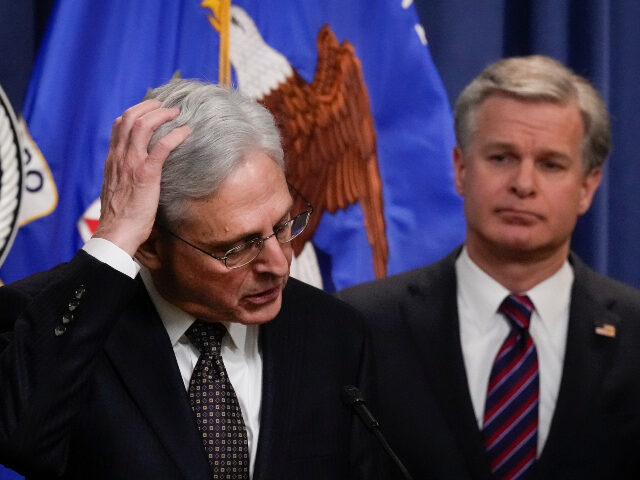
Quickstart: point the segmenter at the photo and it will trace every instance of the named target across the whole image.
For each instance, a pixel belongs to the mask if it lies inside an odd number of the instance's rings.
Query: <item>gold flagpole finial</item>
[[[219,83],[228,86],[231,84],[231,67],[229,53],[230,21],[230,8],[231,0],[203,0],[199,6],[210,9],[212,13],[207,16],[210,23],[220,34],[219,63]]]

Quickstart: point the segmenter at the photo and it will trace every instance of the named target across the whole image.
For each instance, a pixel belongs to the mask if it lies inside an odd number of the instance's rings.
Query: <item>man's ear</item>
[[[162,249],[161,243],[162,239],[161,233],[158,228],[154,226],[148,239],[139,246],[134,256],[137,261],[151,271],[159,269],[162,265],[162,257],[160,253]]]
[[[602,176],[601,168],[596,168],[585,175],[582,181],[581,195],[579,201],[579,214],[582,215],[589,209],[596,191],[601,182]]]
[[[457,192],[460,196],[464,197],[464,187],[465,167],[464,154],[459,146],[456,145],[453,150],[452,155],[453,166],[454,174],[454,184]]]

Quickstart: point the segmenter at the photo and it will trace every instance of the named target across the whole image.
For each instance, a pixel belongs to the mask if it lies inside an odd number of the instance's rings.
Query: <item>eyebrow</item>
[[[483,154],[489,153],[492,150],[509,150],[516,151],[518,150],[515,145],[507,142],[497,141],[493,142],[490,142],[482,146],[480,150]],[[571,155],[557,150],[551,149],[544,149],[536,153],[536,157],[546,157],[550,156],[557,157],[565,159],[570,159]]]
[[[485,144],[481,146],[480,151],[484,153],[490,150],[500,149],[503,150],[514,150],[516,145],[506,142],[497,141],[493,141]]]

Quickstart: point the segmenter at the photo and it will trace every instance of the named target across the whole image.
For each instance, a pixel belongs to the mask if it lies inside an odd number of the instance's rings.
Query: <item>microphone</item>
[[[385,451],[399,469],[406,480],[413,480],[413,478],[405,467],[402,462],[389,445],[380,428],[379,423],[367,406],[364,398],[358,387],[351,385],[343,386],[341,397],[344,404],[356,412],[365,426],[374,434],[379,441]]]

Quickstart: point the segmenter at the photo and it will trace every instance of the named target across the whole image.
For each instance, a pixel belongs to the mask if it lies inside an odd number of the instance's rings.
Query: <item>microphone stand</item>
[[[343,387],[341,398],[343,403],[355,411],[365,426],[373,433],[380,443],[387,454],[398,468],[402,474],[405,480],[414,480],[408,471],[400,459],[395,453],[389,444],[381,431],[379,423],[368,408],[363,396],[358,388],[351,385]]]

